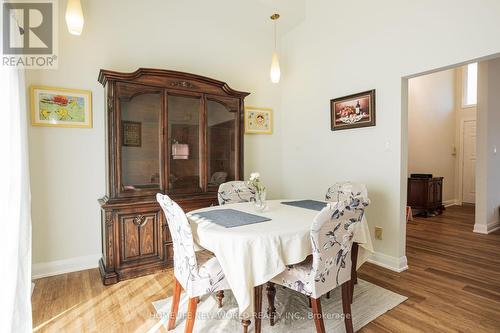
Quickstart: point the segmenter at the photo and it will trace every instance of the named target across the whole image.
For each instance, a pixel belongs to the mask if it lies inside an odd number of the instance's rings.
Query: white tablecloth
[[[272,200],[267,202],[269,207],[263,212],[255,212],[253,203],[241,203],[205,208],[188,213],[187,215],[192,225],[195,242],[203,248],[214,253],[221,265],[230,286],[239,306],[240,313],[244,318],[253,315],[253,287],[264,284],[283,271],[287,265],[299,263],[312,253],[310,238],[310,229],[313,219],[318,211],[285,205],[279,203],[286,200]],[[261,216],[270,217],[271,221],[231,228],[226,228],[193,215],[197,212],[229,208]],[[364,263],[373,250],[369,229],[365,217],[362,222],[358,225],[354,233],[354,241],[359,244],[358,267]]]

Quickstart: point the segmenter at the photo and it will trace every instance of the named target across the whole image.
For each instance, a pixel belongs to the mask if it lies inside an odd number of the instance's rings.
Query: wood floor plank
[[[439,332],[500,332],[500,231],[487,235],[472,233],[474,222],[474,207],[449,207],[443,215],[429,218],[417,218],[407,225],[407,254],[409,270],[399,274],[369,263],[363,264],[358,277],[408,297],[407,301],[381,316],[361,329],[362,333]],[[172,274],[170,270],[108,286],[103,286],[97,269],[92,269],[37,280],[32,299],[34,332],[145,332],[159,322],[151,302],[170,296],[173,290]],[[162,326],[159,332],[167,332]]]

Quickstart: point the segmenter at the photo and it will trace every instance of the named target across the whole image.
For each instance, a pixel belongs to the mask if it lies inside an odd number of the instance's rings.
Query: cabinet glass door
[[[208,188],[211,191],[217,190],[218,186],[222,183],[229,181],[235,180],[236,172],[235,168],[237,164],[236,149],[237,144],[236,129],[237,113],[239,101],[235,99],[223,99],[215,97],[209,97],[206,102],[207,132],[207,166]]]
[[[202,191],[201,185],[200,140],[201,137],[200,132],[201,97],[197,96],[186,96],[168,95],[168,103],[167,107],[168,113],[168,172],[168,188],[169,192],[174,194],[200,192]]]
[[[120,151],[121,165],[121,172],[120,174],[122,191],[131,193],[148,190],[160,190],[160,136],[161,110],[162,106],[161,97],[161,93],[148,93],[132,92],[128,91],[127,96],[120,97],[120,139],[121,147]]]

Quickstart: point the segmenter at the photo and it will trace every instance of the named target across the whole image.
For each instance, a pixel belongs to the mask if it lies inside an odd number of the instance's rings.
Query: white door
[[[463,177],[462,181],[463,187],[463,192],[462,201],[466,203],[475,203],[475,185],[476,153],[476,123],[475,119],[470,121],[465,121],[463,131]]]

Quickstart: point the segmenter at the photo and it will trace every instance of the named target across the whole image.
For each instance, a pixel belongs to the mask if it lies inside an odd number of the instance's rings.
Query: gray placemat
[[[324,202],[313,200],[300,200],[298,201],[281,202],[281,204],[302,208],[313,210],[320,211],[325,207],[326,207],[326,203]]]
[[[263,222],[272,220],[270,218],[259,216],[232,209],[218,209],[216,210],[197,213],[193,213],[193,216],[196,216],[208,219],[213,223],[228,228],[236,227],[241,226]]]

